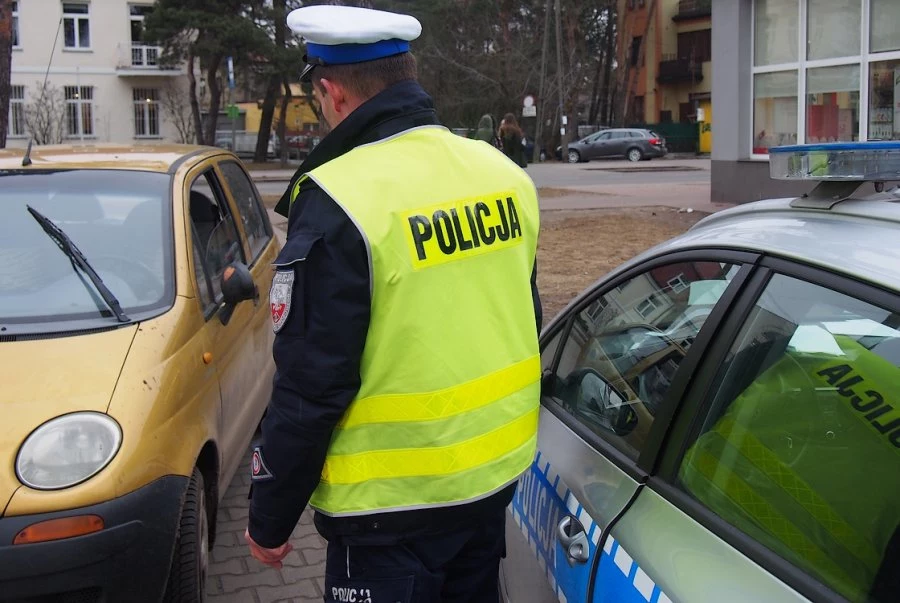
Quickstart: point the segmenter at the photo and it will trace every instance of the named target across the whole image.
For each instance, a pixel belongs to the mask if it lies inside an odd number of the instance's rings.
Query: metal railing
[[[162,51],[161,47],[148,45],[132,44],[131,49],[131,67],[144,68],[159,68],[159,57]]]
[[[677,20],[693,18],[707,16],[711,15],[712,5],[712,0],[679,0],[678,7],[678,13],[673,17]]]

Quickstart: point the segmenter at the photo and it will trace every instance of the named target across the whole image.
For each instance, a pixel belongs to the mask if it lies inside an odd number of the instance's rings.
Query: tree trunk
[[[9,125],[8,121],[10,100],[11,84],[12,33],[12,21],[11,0],[0,0],[0,148],[5,148]]]
[[[284,167],[287,165],[286,126],[287,109],[292,99],[292,96],[289,79],[285,77],[282,83],[284,90],[282,97],[278,127],[278,138],[280,142],[281,158],[281,166]]]
[[[254,162],[265,162],[267,158],[268,149],[273,123],[276,99],[281,83],[281,75],[276,72],[270,76],[263,103],[257,140],[254,155]]]
[[[616,54],[616,45],[617,37],[615,29],[615,24],[618,17],[615,5],[611,3],[608,8],[608,19],[606,33],[606,48],[603,81],[602,101],[600,112],[600,121],[607,125],[611,124],[612,119],[610,113],[614,86],[612,81],[612,69]]]
[[[210,58],[210,62],[207,68],[207,83],[210,93],[210,103],[203,133],[203,144],[210,145],[214,145],[219,111],[221,104],[221,96],[222,90],[219,75],[219,71],[222,60],[222,55],[215,55]]]
[[[192,117],[194,125],[194,132],[197,144],[204,144],[202,124],[199,100],[198,100],[196,88],[196,79],[194,74],[195,58],[192,51],[189,51],[188,56],[187,75],[189,83],[189,97],[191,108]]]

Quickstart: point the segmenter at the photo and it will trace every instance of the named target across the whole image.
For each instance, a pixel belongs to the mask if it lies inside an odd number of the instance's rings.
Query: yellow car
[[[236,156],[222,149],[174,145],[147,147],[79,146],[37,147],[31,152],[0,150],[0,552],[0,595],[2,599],[102,601],[201,601],[218,503],[236,471],[266,407],[274,373],[268,293],[279,244],[255,188]]]

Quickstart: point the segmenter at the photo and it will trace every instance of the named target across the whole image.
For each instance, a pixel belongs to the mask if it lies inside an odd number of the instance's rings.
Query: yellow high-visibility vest
[[[851,601],[865,601],[890,540],[900,521],[900,369],[848,336],[834,336],[842,355],[789,351],[736,398],[712,428],[702,435],[687,453],[679,476],[687,490],[713,511],[789,561],[813,574]]]
[[[458,137],[440,126],[415,128],[388,139],[359,147],[307,174],[342,207],[359,229],[368,249],[371,293],[371,320],[361,363],[361,388],[333,435],[320,483],[309,504],[327,515],[342,516],[455,505],[487,497],[515,481],[529,467],[535,454],[540,390],[540,360],[530,279],[534,265],[539,227],[539,210],[535,188],[528,175],[490,145]]]

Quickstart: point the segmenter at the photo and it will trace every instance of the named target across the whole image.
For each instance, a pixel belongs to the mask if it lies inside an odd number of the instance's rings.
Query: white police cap
[[[377,10],[344,6],[318,5],[295,9],[287,16],[287,25],[295,32],[303,37],[307,45],[306,67],[301,74],[301,80],[317,65],[332,65],[364,62],[408,52],[409,42],[420,36],[422,28],[420,22],[412,16]]]

